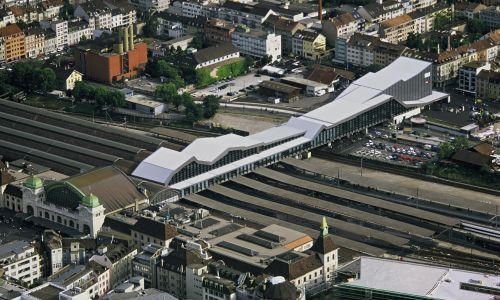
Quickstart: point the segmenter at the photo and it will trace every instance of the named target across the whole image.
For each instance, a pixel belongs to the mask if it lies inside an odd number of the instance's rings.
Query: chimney
[[[123,40],[124,48],[124,52],[128,52],[129,50],[129,42],[128,44],[129,38],[129,32],[127,28],[126,27],[122,27],[121,29],[123,32]]]
[[[134,45],[134,34],[133,25],[129,25],[129,48],[130,50],[134,50],[135,46]]]
[[[322,1],[324,0],[319,0],[318,13],[318,18],[320,22],[323,20],[323,5]]]

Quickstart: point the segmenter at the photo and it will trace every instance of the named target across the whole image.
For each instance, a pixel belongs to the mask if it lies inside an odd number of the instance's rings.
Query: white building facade
[[[271,61],[273,62],[281,59],[282,52],[281,49],[281,36],[273,33],[267,33],[260,31],[256,31],[252,30],[248,31],[241,31],[237,30],[231,35],[232,43],[235,47],[239,49],[240,53],[246,55],[254,57],[259,59],[265,56],[271,57]]]

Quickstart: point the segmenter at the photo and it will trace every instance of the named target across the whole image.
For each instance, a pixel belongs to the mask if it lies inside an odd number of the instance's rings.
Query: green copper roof
[[[87,195],[82,199],[81,204],[84,206],[92,208],[99,206],[100,204],[98,197],[90,193],[91,194]]]
[[[41,188],[43,187],[43,183],[41,179],[39,177],[32,175],[31,176],[30,175],[26,181],[25,180],[24,186],[31,189],[36,189]]]

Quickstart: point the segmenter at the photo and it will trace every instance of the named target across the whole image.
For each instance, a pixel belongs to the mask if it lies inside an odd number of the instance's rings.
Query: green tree
[[[83,81],[79,81],[75,83],[75,86],[73,90],[72,91],[73,97],[76,99],[74,100],[80,101],[84,99],[90,99],[91,91],[90,92],[91,87],[86,83]]]
[[[451,142],[452,146],[455,152],[462,150],[464,150],[470,148],[470,144],[468,139],[465,137],[457,137],[452,141]]]
[[[421,49],[423,45],[421,35],[417,33],[410,32],[406,41],[406,46],[413,49]]]
[[[481,19],[473,18],[475,19],[468,19],[466,25],[466,29],[468,33],[474,34],[478,34],[482,35],[488,33],[489,29],[486,23]]]
[[[146,22],[144,27],[143,30],[143,34],[148,37],[154,37],[158,35],[158,31],[159,23],[158,19],[156,15],[151,15],[146,18]]]
[[[106,94],[105,95],[105,103],[110,106],[119,107],[125,107],[126,103],[125,101],[125,97],[123,93],[117,90],[112,90],[108,89]]]
[[[470,143],[466,137],[456,137],[456,138],[449,142],[441,143],[440,148],[438,154],[439,159],[444,159],[449,158],[454,155],[458,151],[467,149],[470,147]]]
[[[209,95],[203,98],[203,114],[205,118],[210,118],[214,116],[217,112],[219,108],[220,104],[219,103],[219,98],[213,95]]]
[[[450,157],[455,153],[454,150],[453,145],[452,147],[451,143],[446,142],[441,144],[439,149],[438,156],[441,159],[446,159]]]
[[[201,36],[197,35],[196,34],[193,38],[193,39],[189,44],[189,46],[190,48],[201,49],[203,48],[203,38]]]
[[[198,121],[202,119],[203,115],[203,108],[201,104],[197,104],[190,98],[186,99],[185,99],[184,103],[186,119],[192,123],[198,122]]]
[[[35,69],[34,72],[34,79],[38,88],[36,89],[46,93],[52,91],[56,86],[56,75],[54,71],[50,68],[45,68],[41,69]]]
[[[199,87],[205,87],[209,85],[215,81],[215,80],[210,74],[210,69],[204,68],[199,68],[201,69],[196,69],[196,85]]]
[[[442,30],[449,29],[448,27],[452,24],[452,20],[451,15],[450,13],[441,13],[437,14],[434,20],[434,29],[437,30]]]
[[[157,86],[157,87],[155,91],[155,95],[156,97],[161,99],[163,102],[168,103],[172,103],[173,99],[176,95],[178,95],[177,91],[177,87],[172,83],[167,83]]]
[[[175,95],[172,99],[172,103],[177,111],[179,111],[179,107],[184,103],[184,99],[183,95],[187,93],[185,93],[181,95]]]
[[[263,66],[268,64],[272,62],[272,56],[268,55],[264,55],[260,60],[260,64]]]

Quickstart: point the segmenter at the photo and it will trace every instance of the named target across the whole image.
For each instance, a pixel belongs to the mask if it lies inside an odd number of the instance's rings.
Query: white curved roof
[[[400,81],[409,80],[430,66],[431,63],[405,57],[401,57],[388,66],[376,73],[369,73],[354,82],[338,96],[335,100],[300,117],[292,117],[286,124],[265,130],[245,137],[233,134],[229,134],[217,137],[196,139],[181,152],[164,148],[160,148],[147,158],[133,171],[131,175],[164,184],[168,184],[172,176],[186,165],[194,161],[201,164],[212,165],[232,150],[243,150],[265,145],[273,144],[288,139],[293,139],[289,141],[225,165],[219,167],[172,185],[172,188],[181,189],[236,169],[240,167],[303,144],[312,141],[322,130],[345,122],[390,100],[393,96],[383,93],[390,87]],[[406,107],[423,106],[448,96],[446,93],[434,92],[420,99],[399,102]]]

